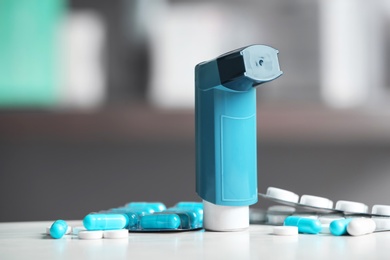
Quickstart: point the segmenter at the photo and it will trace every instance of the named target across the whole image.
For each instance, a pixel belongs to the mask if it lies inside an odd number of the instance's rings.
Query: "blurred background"
[[[276,81],[258,87],[258,192],[265,193],[269,185],[298,193],[322,196],[335,200],[351,200],[369,204],[390,204],[390,33],[390,0],[315,0],[198,1],[192,0],[122,0],[114,1],[92,0],[0,0],[0,221],[22,221],[62,219],[80,219],[90,212],[120,206],[131,201],[161,201],[170,206],[179,201],[199,200],[195,190],[194,100],[194,65],[236,48],[256,43],[271,45],[280,51],[279,58],[284,75]],[[268,204],[261,199],[254,207],[263,208]]]

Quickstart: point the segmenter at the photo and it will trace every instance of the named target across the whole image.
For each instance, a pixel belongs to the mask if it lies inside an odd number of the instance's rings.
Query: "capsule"
[[[158,230],[162,229],[166,230],[167,229],[177,229],[179,228],[181,223],[180,218],[177,214],[154,214],[150,215],[146,215],[141,217],[140,222],[140,227],[143,229],[154,229]]]
[[[63,220],[56,220],[52,225],[50,228],[50,234],[52,238],[58,239],[63,237],[66,233],[68,229],[68,227],[67,223]]]
[[[138,227],[139,219],[141,215],[137,214],[138,213],[128,212],[124,212],[126,213],[121,213],[127,216],[128,220],[127,224],[125,228],[128,229],[136,229]]]
[[[159,202],[131,202],[126,205],[127,208],[140,210],[143,209],[151,209],[154,211],[149,213],[157,212],[161,212],[165,210],[166,210],[166,206],[163,203]]]
[[[148,211],[150,210],[138,209],[132,209],[124,207],[120,207],[122,208],[114,208],[107,211],[105,213],[125,214],[128,218],[128,223],[126,227],[126,229],[134,230],[138,228],[139,221],[140,217],[144,215],[153,213],[154,211],[155,210]]]
[[[203,223],[203,203],[201,202],[179,202],[173,207],[183,210],[188,210],[195,211],[199,220],[199,224],[202,225]]]
[[[192,202],[182,201],[184,202],[180,202],[175,205],[175,208],[199,208],[203,209],[203,203],[201,202]]]
[[[198,228],[202,227],[201,216],[196,210],[183,209],[177,208],[170,208],[166,210],[165,209],[164,213],[171,213],[176,214],[180,217],[181,223],[181,228],[186,229],[191,229]]]
[[[322,227],[321,222],[317,219],[308,218],[295,216],[290,216],[285,219],[284,224],[286,226],[297,226],[298,228],[298,232],[301,233],[314,234],[318,234],[322,229]]]
[[[109,230],[122,229],[128,226],[129,220],[128,216],[124,214],[111,214],[107,213],[109,214],[88,214],[83,220],[84,227],[88,230]]]
[[[369,234],[374,232],[376,228],[376,224],[375,221],[370,218],[355,218],[348,224],[347,228],[347,232],[352,236],[357,236]]]
[[[119,208],[113,208],[107,211],[103,211],[105,212],[104,213],[115,213],[120,214],[133,213],[138,215],[142,215],[151,214],[155,212],[152,208],[133,208],[121,207]],[[103,213],[103,212],[99,212],[102,213]]]
[[[352,218],[349,218],[345,219],[341,219],[332,221],[329,226],[330,233],[335,236],[339,236],[347,234],[347,227],[350,222],[351,222]]]

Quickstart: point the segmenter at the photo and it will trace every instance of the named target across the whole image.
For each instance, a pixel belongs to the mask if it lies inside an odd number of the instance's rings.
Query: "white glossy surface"
[[[269,226],[251,225],[248,230],[241,232],[207,232],[203,231],[172,233],[130,233],[128,239],[113,240],[109,239],[91,240],[80,240],[76,236],[68,235],[61,239],[55,240],[45,234],[45,228],[51,222],[26,222],[24,223],[0,223],[0,259],[4,260],[11,259],[141,259],[183,259],[187,260],[198,259],[310,259],[390,259],[390,251],[388,246],[390,242],[390,232],[380,232],[358,237],[344,236],[336,237],[328,234],[318,235],[302,235],[287,237],[272,235],[273,227]],[[82,221],[69,221],[68,224],[72,226],[79,226]]]

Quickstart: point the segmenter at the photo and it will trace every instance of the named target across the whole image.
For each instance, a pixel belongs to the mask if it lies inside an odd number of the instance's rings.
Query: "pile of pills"
[[[372,233],[376,231],[381,231],[390,230],[390,206],[384,205],[374,205],[370,214],[368,206],[363,203],[350,201],[341,200],[337,201],[333,209],[333,201],[326,198],[310,195],[302,195],[301,197],[293,192],[273,187],[269,187],[266,194],[259,194],[266,198],[283,203],[290,206],[271,206],[268,210],[266,219],[268,224],[277,225],[284,225],[274,227],[274,234],[279,235],[292,235],[300,233],[310,234],[329,233],[335,236],[345,235],[358,236]],[[296,212],[295,206],[311,210],[303,214]]]
[[[179,202],[173,207],[167,209],[163,203],[159,202],[133,202],[125,205],[125,206],[88,214],[83,220],[83,227],[78,227],[71,229],[64,220],[57,220],[51,226],[46,228],[46,233],[53,238],[57,239],[61,238],[65,235],[70,234],[76,235],[80,239],[98,239],[107,238],[112,239],[127,238],[129,232],[142,232],[183,231],[196,230],[202,228],[203,224],[203,204],[200,202]]]

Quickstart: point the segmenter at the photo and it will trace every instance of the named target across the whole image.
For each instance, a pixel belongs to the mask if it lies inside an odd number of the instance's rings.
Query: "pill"
[[[347,234],[347,228],[348,224],[352,221],[352,218],[348,218],[344,219],[341,219],[332,221],[329,226],[330,233],[335,236],[339,236]]]
[[[138,228],[139,221],[140,217],[144,215],[153,213],[155,211],[153,210],[149,212],[143,210],[139,210],[126,208],[122,208],[120,209],[112,209],[107,213],[116,213],[123,214],[127,216],[128,220],[127,226],[124,228],[133,230]]]
[[[57,220],[51,225],[50,230],[50,234],[52,238],[58,239],[63,237],[66,233],[68,229],[68,227],[67,223],[63,220]]]
[[[203,220],[203,203],[201,202],[179,202],[173,207],[176,208],[188,210],[196,211],[197,214],[199,218],[200,223],[202,226]]]
[[[181,223],[180,218],[177,214],[153,214],[151,215],[146,215],[141,217],[140,222],[140,227],[143,229],[178,229]]]
[[[203,203],[201,202],[180,202],[178,203],[173,207],[178,208],[186,208],[184,209],[192,208],[190,209],[195,208],[199,208],[203,209]]]
[[[390,216],[390,206],[388,205],[374,205],[372,209],[372,214],[382,215],[386,216]]]
[[[268,213],[276,213],[291,214],[295,212],[295,208],[290,206],[278,205],[273,205],[275,206],[270,206],[267,210]]]
[[[66,235],[70,234],[71,232],[72,234],[72,227],[70,226],[69,225],[65,234]],[[47,226],[46,229],[46,234],[49,235],[50,235],[50,230],[51,226]]]
[[[119,208],[114,208],[107,211],[104,211],[104,213],[135,213],[139,215],[151,214],[155,212],[155,209],[152,207],[133,208],[124,207],[121,207]]]
[[[333,201],[330,200],[326,198],[316,196],[308,195],[302,195],[300,199],[300,203],[304,205],[317,207],[322,208],[327,208],[331,209],[333,206]]]
[[[176,214],[180,217],[181,227],[183,229],[189,229],[198,228],[202,227],[202,224],[200,216],[196,211],[188,209],[172,208],[170,208],[166,210],[162,213],[169,213]]]
[[[139,217],[144,214],[138,215],[137,213],[127,212],[126,213],[122,213],[124,214],[128,217],[127,224],[125,228],[128,229],[136,229],[138,227],[139,221]]]
[[[297,235],[298,233],[298,227],[294,226],[275,226],[273,229],[273,233],[274,235],[287,236]]]
[[[81,231],[78,233],[78,237],[81,239],[90,240],[100,239],[103,238],[103,231],[99,230],[91,231],[85,230],[87,231]]]
[[[284,226],[294,226],[298,227],[298,232],[300,233],[317,234],[322,230],[322,226],[320,221],[317,219],[293,216],[290,216],[286,218],[284,222]]]
[[[297,203],[299,199],[299,196],[296,194],[292,192],[285,190],[273,187],[268,187],[266,195],[270,197],[285,201]]]
[[[72,230],[72,234],[75,235],[79,235],[77,234],[81,231],[85,231],[86,230],[84,226],[75,226],[77,227],[73,227]]]
[[[126,227],[128,225],[129,221],[127,215],[123,214],[97,214],[93,213],[95,214],[89,214],[83,219],[83,223],[84,227],[88,230],[107,230],[122,229]]]
[[[323,216],[319,216],[318,219],[321,223],[322,225],[322,229],[320,233],[324,233],[328,234],[331,233],[330,230],[330,223],[336,220],[342,219],[346,219],[345,218],[339,215],[325,215]]]
[[[318,217],[319,216],[308,213],[302,213],[298,214],[294,214],[293,216],[304,218],[314,219],[318,219]]]
[[[376,227],[375,221],[369,218],[354,218],[348,225],[347,230],[348,234],[349,234],[353,236],[358,236],[372,233],[375,231]]]
[[[367,213],[368,211],[368,206],[362,203],[349,201],[339,200],[341,201],[337,201],[335,208],[335,209],[347,212],[354,213]]]
[[[136,209],[147,208],[151,208],[155,211],[153,212],[161,212],[165,210],[166,210],[166,206],[163,203],[159,202],[131,202],[126,205],[127,208]]]
[[[122,229],[120,230],[107,230],[103,232],[103,238],[112,239],[117,239],[128,238],[128,230],[126,229]]]
[[[389,231],[390,229],[390,218],[388,217],[372,217],[372,220],[375,222],[376,226],[376,231]]]

